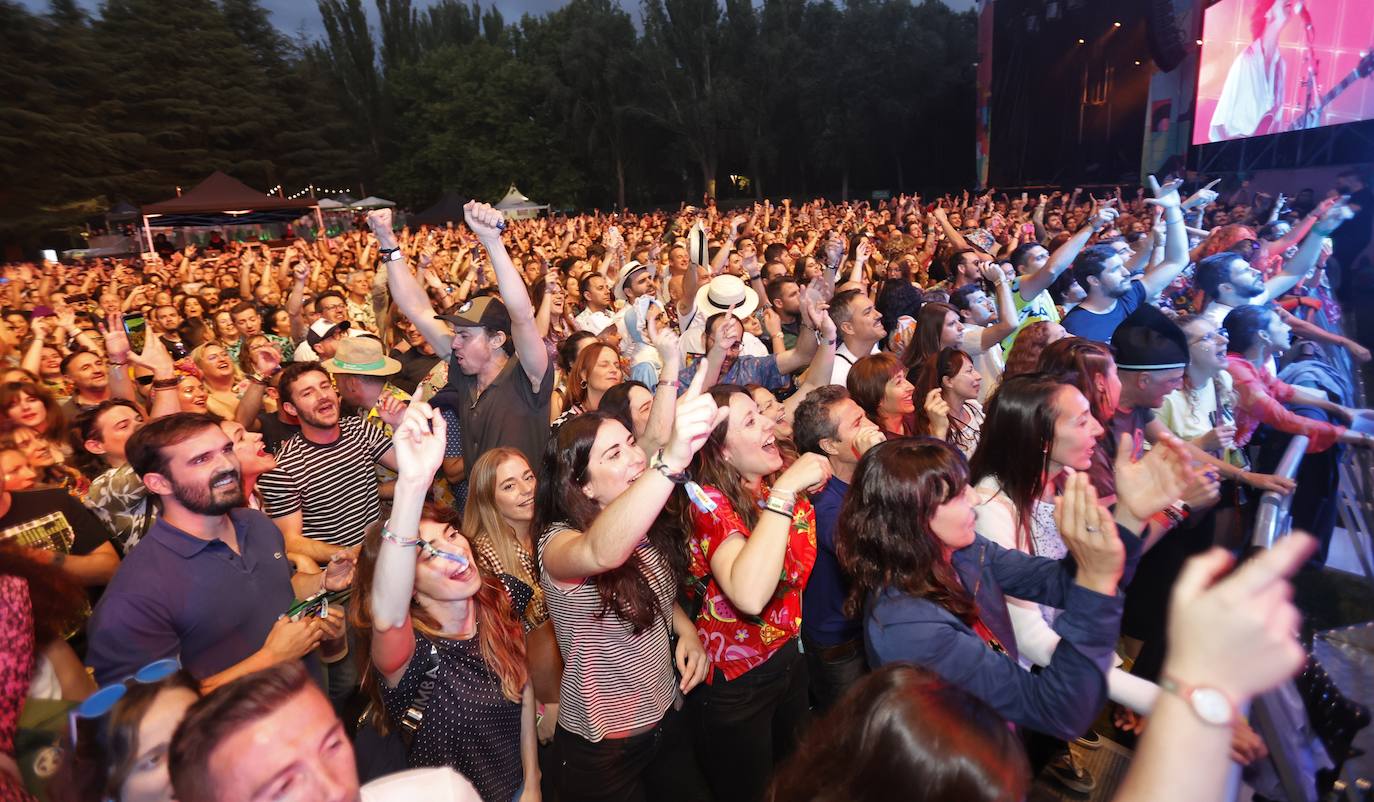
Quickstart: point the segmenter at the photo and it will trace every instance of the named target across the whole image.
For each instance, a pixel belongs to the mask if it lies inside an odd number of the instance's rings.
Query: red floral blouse
[[[803,496],[797,499],[780,581],[771,600],[759,616],[749,616],[736,611],[710,573],[710,561],[716,549],[734,533],[749,538],[751,532],[724,494],[714,487],[703,487],[705,492],[718,507],[711,514],[693,510],[693,532],[689,543],[691,584],[689,591],[700,605],[696,620],[697,631],[713,664],[723,672],[727,680],[733,680],[766,661],[773,653],[799,634],[802,617],[802,593],[814,565],[817,550],[814,509]],[[715,675],[712,671],[706,680],[709,684]]]

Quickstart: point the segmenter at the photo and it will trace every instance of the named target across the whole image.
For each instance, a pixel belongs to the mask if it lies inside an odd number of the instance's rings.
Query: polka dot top
[[[499,678],[483,661],[477,637],[468,640],[428,639],[417,631],[415,653],[395,689],[380,683],[384,706],[391,722],[399,721],[422,689],[431,667],[437,667],[431,696],[420,727],[409,748],[408,763],[411,768],[450,766],[472,782],[485,802],[509,802],[524,781],[520,749],[521,704],[504,698]]]

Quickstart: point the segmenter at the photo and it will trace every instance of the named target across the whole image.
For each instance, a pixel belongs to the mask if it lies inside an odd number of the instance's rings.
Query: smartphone
[[[54,263],[58,262],[57,254],[55,249],[42,249],[42,259],[47,262]]]
[[[1025,235],[1030,236],[1034,236],[1035,232],[1035,227],[1034,223],[1025,223],[1022,228]]]
[[[123,316],[123,324],[132,349],[137,352],[142,352],[146,341],[146,322],[142,313],[128,313]]]
[[[287,611],[286,616],[293,621],[309,616],[325,617],[329,606],[346,603],[352,592],[352,588],[346,588],[338,591],[328,592],[322,591],[309,598],[295,602]]]

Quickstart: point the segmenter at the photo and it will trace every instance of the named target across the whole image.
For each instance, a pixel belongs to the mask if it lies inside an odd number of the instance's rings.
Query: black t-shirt
[[[488,450],[498,447],[510,447],[521,451],[532,466],[542,464],[544,448],[550,435],[548,422],[555,367],[550,359],[540,385],[535,390],[517,355],[511,356],[498,376],[480,395],[475,397],[477,378],[463,373],[454,361],[450,360],[448,386],[430,401],[436,407],[456,413],[461,425],[461,453],[471,466]],[[453,451],[445,456],[457,456]]]
[[[264,448],[268,453],[276,454],[282,444],[300,432],[300,426],[283,422],[277,414],[260,411],[257,416],[264,442]]]
[[[7,513],[0,517],[0,539],[25,547],[40,548],[78,555],[88,554],[110,540],[110,533],[103,523],[88,509],[63,489],[36,489],[10,492],[11,504]]]
[[[428,374],[440,359],[437,355],[425,354],[415,347],[404,351],[393,349],[390,355],[401,363],[401,369],[399,373],[389,379],[391,383],[408,394],[414,394],[418,385]]]

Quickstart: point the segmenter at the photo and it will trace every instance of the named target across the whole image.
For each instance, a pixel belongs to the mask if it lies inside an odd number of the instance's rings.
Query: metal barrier
[[[1251,545],[1257,548],[1270,548],[1278,538],[1287,533],[1290,522],[1289,512],[1293,497],[1292,493],[1281,494],[1275,491],[1266,491],[1260,498]],[[1294,435],[1273,474],[1292,480],[1295,479],[1297,472],[1309,445],[1309,438],[1304,435]]]
[[[1309,796],[1305,791],[1307,784],[1294,759],[1283,750],[1284,741],[1276,731],[1276,723],[1265,700],[1265,694],[1253,699],[1252,704],[1242,708],[1242,714],[1248,716],[1269,748],[1270,754],[1289,800],[1305,800]],[[1278,539],[1288,533],[1291,522],[1289,511],[1292,500],[1292,493],[1281,494],[1275,491],[1267,491],[1261,495],[1251,542],[1252,547],[1266,549],[1271,548]],[[1294,434],[1273,474],[1289,479],[1295,478],[1309,444],[1309,437]],[[1239,800],[1242,789],[1240,765],[1232,762],[1228,774],[1226,792],[1221,798],[1228,800]]]

